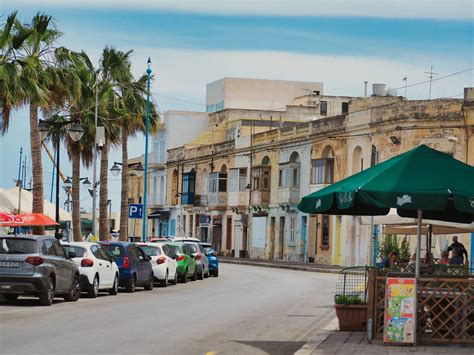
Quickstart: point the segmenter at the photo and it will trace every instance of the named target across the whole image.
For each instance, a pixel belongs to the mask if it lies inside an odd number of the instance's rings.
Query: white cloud
[[[316,16],[378,17],[393,18],[421,18],[444,19],[473,19],[474,7],[472,0],[338,0],[221,0],[94,0],[14,0],[15,5],[23,4],[43,8],[50,6],[78,6],[82,7],[135,9],[140,10],[149,9],[179,11],[204,14],[242,15]]]
[[[467,68],[466,64],[455,63],[437,58],[410,58],[410,62],[366,57],[334,56],[303,54],[269,51],[232,51],[136,48],[134,54],[134,71],[137,76],[145,71],[146,58],[150,56],[153,62],[153,69],[156,79],[153,85],[153,91],[165,95],[178,97],[197,98],[193,101],[205,102],[205,84],[226,76],[289,80],[315,81],[324,83],[326,95],[362,95],[364,82],[367,79],[371,83],[385,83],[390,87],[403,87],[402,77],[408,77],[408,85],[426,80],[427,76],[424,72],[429,69],[427,63],[434,65],[434,70],[442,76]],[[471,71],[433,83],[433,97],[445,97],[463,93],[463,86],[472,86],[473,78]],[[408,98],[428,98],[428,84],[407,89]],[[172,102],[165,100],[166,108]],[[403,90],[399,90],[399,94],[403,95]]]

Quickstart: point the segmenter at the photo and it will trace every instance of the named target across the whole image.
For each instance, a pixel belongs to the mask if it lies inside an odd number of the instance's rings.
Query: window
[[[169,235],[173,237],[175,236],[176,223],[176,220],[175,219],[172,219],[170,220]]]
[[[326,158],[324,159],[320,159],[312,160],[311,165],[312,163],[311,172],[311,184],[328,184],[334,182],[334,158]]]
[[[239,171],[239,191],[245,191],[245,190],[247,186],[247,168],[240,168]]]
[[[47,255],[56,256],[56,252],[54,246],[52,242],[52,240],[45,240],[42,247],[42,253],[43,255]]]
[[[129,253],[131,257],[136,259],[139,258],[139,253],[136,247],[134,246],[129,246],[128,249]]]
[[[296,230],[295,231],[296,225],[296,217],[290,217],[290,242],[293,243],[295,242],[295,238]]]
[[[299,185],[299,169],[297,168],[293,168],[292,185],[290,186],[294,187],[298,187]]]
[[[279,187],[283,187],[284,185],[284,171],[285,170],[281,169],[279,171]]]
[[[349,111],[349,103],[347,102],[342,102],[341,113],[343,114],[347,114]]]
[[[182,197],[181,195],[182,204],[186,205],[191,204],[189,205],[194,204],[195,190],[195,181],[196,175],[194,170],[191,170],[193,171],[187,173],[183,173],[182,186]]]
[[[221,192],[226,192],[227,190],[227,174],[225,173],[219,173],[219,178],[218,191]]]
[[[229,172],[229,191],[234,192],[236,192],[238,189],[239,169],[230,169]]]
[[[35,240],[27,239],[17,239],[8,237],[6,238],[0,238],[0,254],[32,254],[37,252],[37,246]],[[42,253],[44,254],[44,246],[43,242]]]
[[[270,172],[268,171],[264,171],[263,176],[263,189],[268,190],[270,187]]]
[[[322,231],[321,244],[322,246],[327,247],[329,246],[330,230],[330,219],[328,215],[323,215],[322,218]]]
[[[327,114],[328,106],[327,108],[328,104],[327,106],[327,101],[320,101],[320,115],[322,116],[326,116]]]
[[[212,193],[216,193],[217,191],[218,182],[219,174],[217,173],[212,173],[210,174],[209,185],[209,192]]]
[[[64,248],[67,253],[71,252],[75,253],[77,258],[85,257],[86,253],[86,249],[85,249],[81,247],[65,245]]]
[[[56,255],[60,257],[66,258],[66,255],[64,250],[62,246],[57,240],[53,240],[53,245],[56,252]]]

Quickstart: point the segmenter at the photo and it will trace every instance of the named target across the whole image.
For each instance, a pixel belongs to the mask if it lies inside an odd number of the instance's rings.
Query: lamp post
[[[82,137],[84,133],[84,129],[77,123],[74,123],[70,121],[44,120],[40,120],[39,125],[39,129],[42,141],[51,133],[53,134],[53,139],[55,143],[57,148],[56,169],[56,204],[55,219],[58,224],[55,228],[55,237],[60,240],[59,231],[59,190],[60,168],[60,134],[61,128],[71,124],[73,125],[68,130],[69,135],[74,142],[79,141]]]
[[[144,188],[143,211],[142,236],[142,241],[146,243],[147,227],[147,186],[148,164],[148,140],[150,108],[150,82],[152,70],[151,69],[151,61],[148,57],[147,66],[148,66],[146,71],[147,75],[147,96],[146,119],[145,139],[145,143],[144,174]]]

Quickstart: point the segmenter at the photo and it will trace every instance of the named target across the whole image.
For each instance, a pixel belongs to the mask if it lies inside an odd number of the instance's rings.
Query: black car
[[[67,301],[77,301],[81,293],[81,288],[79,272],[74,262],[70,258],[75,257],[74,253],[67,254],[62,246],[54,237],[42,236],[10,236],[0,235],[0,294],[8,300],[14,300],[21,295],[31,295],[39,297],[39,305],[50,306],[55,296],[63,297]]]

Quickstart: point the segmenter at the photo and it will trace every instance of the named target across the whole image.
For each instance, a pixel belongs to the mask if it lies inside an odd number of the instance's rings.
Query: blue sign
[[[128,217],[128,218],[133,219],[142,219],[143,217],[143,204],[129,204]]]

